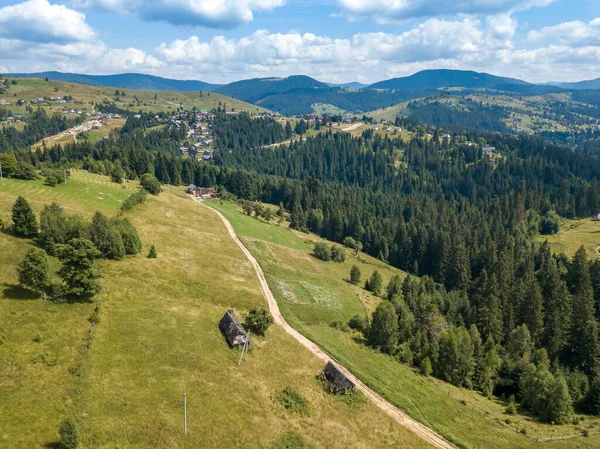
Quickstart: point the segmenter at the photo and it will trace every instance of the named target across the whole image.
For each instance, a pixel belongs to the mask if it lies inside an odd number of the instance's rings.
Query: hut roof
[[[335,365],[330,361],[326,365],[321,373],[321,378],[325,379],[328,383],[330,388],[333,393],[338,394],[344,393],[348,391],[353,391],[355,387],[354,383],[347,379],[344,373]]]
[[[221,320],[219,326],[222,332],[227,340],[230,347],[234,347],[244,343],[247,338],[247,334],[245,330],[238,320],[234,315],[232,310],[230,308],[225,314]]]

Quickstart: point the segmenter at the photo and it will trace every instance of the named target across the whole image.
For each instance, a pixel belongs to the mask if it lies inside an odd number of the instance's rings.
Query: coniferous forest
[[[585,218],[600,213],[600,160],[596,153],[547,144],[541,138],[455,129],[451,138],[440,138],[440,129],[430,129],[431,139],[416,134],[409,142],[365,132],[360,136],[328,131],[303,140],[277,146],[266,146],[286,139],[283,126],[272,119],[218,113],[212,124],[218,142],[212,164],[178,156],[177,149],[186,136],[178,128],[150,131],[132,126],[97,143],[79,142],[33,152],[22,145],[12,153],[20,164],[40,168],[76,166],[107,175],[118,168],[131,180],[151,171],[164,184],[211,186],[225,190],[242,199],[280,205],[290,212],[290,227],[340,242],[351,236],[364,251],[410,274],[404,281],[395,278],[379,293],[386,298],[368,323],[352,323],[372,346],[455,385],[480,390],[483,394],[513,396],[542,420],[549,422],[567,422],[575,408],[600,415],[600,259],[590,259],[584,247],[573,258],[553,253],[547,243],[539,243],[537,236],[556,232],[558,217]],[[497,158],[485,157],[479,149],[484,143],[496,147]]]

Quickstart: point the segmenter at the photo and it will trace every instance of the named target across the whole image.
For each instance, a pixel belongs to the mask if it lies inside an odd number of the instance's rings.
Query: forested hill
[[[200,91],[212,91],[219,87],[218,85],[195,80],[180,80],[164,78],[155,76],[135,73],[130,73],[110,75],[91,75],[70,73],[66,73],[51,71],[53,72],[23,73],[17,73],[6,75],[13,78],[39,78],[67,82],[100,86],[114,87],[141,90],[157,90],[187,92]]]
[[[517,92],[525,94],[557,92],[561,90],[554,86],[546,86],[531,84],[521,80],[496,76],[485,73],[481,73],[472,71],[452,70],[424,70],[407,77],[397,78],[379,82],[368,87],[371,89],[383,89],[387,90],[402,89],[436,89],[446,87],[475,88],[482,89],[491,89],[500,91]]]
[[[287,145],[264,147],[283,138],[286,132],[278,121],[241,114],[234,116],[219,112],[213,122],[217,144],[213,165],[179,156],[177,150],[186,133],[181,129],[147,130],[126,125],[126,131],[94,144],[86,141],[52,147],[45,151],[17,150],[12,157],[16,175],[21,167],[78,166],[99,173],[122,171],[131,180],[151,170],[163,184],[215,186],[243,200],[260,201],[280,206],[290,212],[290,227],[302,231],[310,231],[341,244],[351,237],[355,246],[411,274],[404,283],[393,278],[385,293],[379,284],[376,292],[387,299],[362,329],[368,344],[404,363],[429,366],[435,376],[459,386],[516,399],[542,421],[559,423],[572,422],[574,403],[578,410],[600,415],[600,259],[591,260],[583,246],[572,259],[563,254],[552,254],[549,245],[537,243],[539,235],[557,232],[561,218],[588,218],[600,211],[600,160],[597,156],[547,144],[539,138],[470,131],[455,132],[450,138],[440,138],[440,130],[422,127],[432,135],[416,132],[410,141],[386,138],[369,129],[359,136],[329,132]],[[485,143],[496,147],[496,158],[484,157],[478,148]]]

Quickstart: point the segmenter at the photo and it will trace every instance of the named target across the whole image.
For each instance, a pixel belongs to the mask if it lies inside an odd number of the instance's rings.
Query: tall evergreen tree
[[[46,299],[46,290],[50,285],[50,270],[48,261],[45,250],[35,248],[31,248],[26,254],[24,258],[20,263],[18,267],[19,282],[23,286],[42,293],[43,299]]]
[[[58,245],[58,256],[62,264],[59,274],[62,277],[66,292],[69,295],[79,297],[89,295],[93,295],[99,292],[101,287],[97,280],[100,276],[100,271],[94,260],[102,255],[90,240],[81,238],[77,238],[64,245]]]
[[[13,206],[12,211],[13,230],[17,236],[32,237],[38,234],[38,227],[37,220],[34,213],[26,199],[21,196],[19,196]]]
[[[398,322],[394,307],[390,302],[381,302],[378,306],[372,316],[371,325],[368,334],[368,340],[371,345],[380,349],[383,353],[393,354],[396,350],[398,343]]]

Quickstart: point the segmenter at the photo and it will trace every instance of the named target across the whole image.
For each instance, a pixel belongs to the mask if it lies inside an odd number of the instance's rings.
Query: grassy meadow
[[[246,361],[238,367],[239,351],[229,349],[218,328],[218,321],[228,307],[242,318],[252,306],[266,307],[254,271],[213,211],[188,199],[181,188],[167,187],[159,197],[152,197],[127,215],[136,227],[144,244],[142,254],[119,261],[102,261],[102,291],[93,299],[100,302],[100,321],[95,329],[88,354],[89,316],[95,303],[58,304],[42,300],[17,286],[16,265],[34,241],[15,237],[6,229],[0,236],[0,448],[57,448],[59,422],[68,415],[76,419],[82,438],[81,448],[244,448],[269,449],[291,431],[316,448],[424,448],[429,446],[368,402],[345,403],[324,392],[315,378],[323,364],[278,327],[272,327],[265,338],[254,338]],[[11,208],[18,194],[25,196],[38,214],[44,204],[56,201],[68,212],[89,218],[98,209],[111,217],[136,186],[132,183],[125,187],[110,182],[107,177],[76,171],[66,186],[46,187],[39,181],[3,180],[0,184],[0,217],[9,225]],[[275,397],[289,384],[309,402],[310,416],[301,416],[285,410]],[[183,393],[187,394],[189,435],[183,436]],[[306,245],[300,238],[288,249],[307,255]],[[158,259],[145,258],[151,243],[157,246]],[[294,234],[281,227],[280,241]],[[247,233],[255,232],[250,224]]]
[[[489,400],[476,392],[458,388],[433,378],[425,378],[412,368],[399,363],[389,356],[376,352],[365,345],[361,335],[355,332],[344,332],[330,325],[334,322],[346,322],[354,314],[371,314],[381,299],[375,297],[363,289],[348,282],[350,268],[354,264],[358,265],[362,274],[362,283],[376,269],[380,271],[385,285],[393,275],[398,274],[403,278],[406,274],[362,253],[358,260],[348,251],[345,263],[325,262],[318,260],[305,250],[295,249],[289,244],[277,244],[276,239],[265,239],[265,232],[275,232],[277,225],[268,225],[242,214],[239,208],[230,203],[214,201],[209,204],[223,213],[240,233],[245,244],[259,262],[286,320],[294,327],[322,347],[373,389],[417,420],[429,426],[462,448],[529,448],[537,445],[536,438],[576,434],[587,428],[591,431],[600,429],[600,418],[588,417],[579,425],[554,426],[543,424],[525,415],[509,416],[504,413],[507,404],[497,399]],[[551,448],[600,448],[600,435],[590,437],[547,443]],[[290,240],[317,241],[316,237],[285,230]],[[520,433],[525,427],[526,435]]]
[[[25,105],[18,107],[15,102],[19,99],[28,100],[51,96],[58,97],[69,95],[73,97],[73,103],[49,106],[44,106],[49,112],[60,111],[64,106],[89,112],[93,111],[93,103],[101,103],[107,100],[115,103],[118,107],[126,110],[137,111],[141,110],[146,112],[175,111],[178,105],[182,103],[186,110],[191,110],[195,105],[198,109],[211,110],[220,107],[226,107],[228,111],[232,108],[239,111],[258,112],[264,112],[266,109],[229,97],[214,93],[203,92],[201,97],[199,92],[180,92],[145,90],[123,89],[119,86],[113,87],[98,86],[39,79],[18,78],[16,85],[12,85],[0,98],[11,104],[4,107],[16,112],[25,113]],[[126,97],[119,97],[119,101],[115,101],[115,92],[116,88],[126,93]]]
[[[588,251],[589,257],[600,257],[600,222],[587,218],[588,219],[573,220],[561,219],[560,228],[559,232],[555,235],[543,236],[539,236],[538,240],[542,242],[546,239],[553,250],[557,252],[563,252],[572,258],[576,251],[583,245]]]

